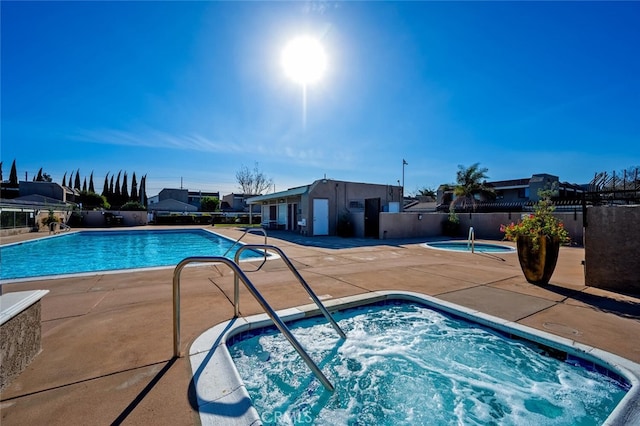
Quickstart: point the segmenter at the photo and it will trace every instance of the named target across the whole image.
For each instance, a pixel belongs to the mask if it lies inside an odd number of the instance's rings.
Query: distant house
[[[33,200],[33,196],[38,196],[64,203],[73,203],[80,194],[78,190],[52,182],[30,181],[19,181],[19,198],[29,197]]]
[[[435,197],[425,196],[417,196],[415,200],[411,200],[411,201],[405,204],[403,211],[408,212],[417,212],[422,213],[431,212],[435,212],[437,208],[437,203]]]
[[[477,200],[481,208],[488,208],[494,211],[505,210],[516,210],[521,209],[526,205],[539,200],[538,190],[554,188],[556,192],[553,197],[560,202],[571,202],[580,199],[584,191],[580,185],[572,184],[565,182],[560,182],[558,176],[544,174],[535,174],[528,178],[486,182],[486,185],[492,187],[495,192],[495,199],[478,196]],[[448,210],[450,203],[456,198],[453,192],[454,184],[445,184],[438,187],[437,196],[438,211]]]
[[[199,211],[201,207],[201,200],[205,197],[212,197],[219,198],[219,192],[190,191],[186,189],[165,188],[160,191],[158,195],[154,196],[148,198],[148,206],[150,211]],[[192,207],[186,208],[183,204],[188,205]],[[169,201],[174,201],[177,203],[169,203]]]
[[[247,203],[248,199],[256,196],[257,195],[239,194],[232,193],[222,197],[220,206],[220,210],[224,212],[249,212],[249,207],[250,207]],[[252,206],[252,213],[256,213],[259,214],[261,211],[260,206],[256,205]]]
[[[220,199],[219,192],[214,192],[192,191],[188,191],[188,198],[187,203],[193,205],[199,210],[201,209],[201,202],[202,198],[207,197],[212,197]]]
[[[247,205],[260,205],[262,222],[265,227],[299,232],[308,235],[338,235],[340,227],[349,226],[353,236],[379,238],[379,217],[381,212],[401,212],[402,192],[400,186],[350,182],[327,179],[319,179],[310,184],[275,193],[247,198]]]
[[[151,212],[194,212],[198,211],[198,208],[190,204],[180,201],[173,199],[166,199],[152,204],[150,203],[147,208]]]

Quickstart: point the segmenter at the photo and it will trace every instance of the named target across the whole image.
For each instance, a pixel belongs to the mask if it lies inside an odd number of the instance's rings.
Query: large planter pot
[[[532,239],[528,237],[518,237],[516,243],[519,262],[526,279],[530,283],[540,285],[548,284],[556,265],[559,252],[560,242],[558,238],[539,237],[539,249],[534,251]]]

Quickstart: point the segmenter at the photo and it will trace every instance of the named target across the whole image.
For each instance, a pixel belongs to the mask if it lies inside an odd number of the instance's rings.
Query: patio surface
[[[160,270],[34,281],[3,285],[3,293],[36,289],[51,290],[42,301],[42,352],[0,395],[1,426],[36,424],[61,425],[79,424],[180,425],[200,424],[193,403],[189,357],[173,359],[172,284],[173,268]],[[270,232],[268,243],[281,247],[319,297],[334,298],[380,290],[403,290],[419,292],[596,347],[640,363],[640,296],[627,295],[585,286],[582,264],[584,249],[562,246],[557,267],[549,285],[543,287],[527,284],[520,270],[516,254],[477,254],[449,252],[425,248],[420,240],[343,239],[336,237],[304,237],[283,232]],[[205,265],[183,269],[181,284],[181,351],[186,354],[192,341],[207,329],[233,317],[233,276],[226,266]],[[248,276],[275,310],[311,303],[308,296],[281,260],[274,260]],[[240,310],[244,316],[263,312],[257,302],[242,287]],[[234,228],[212,228],[217,232],[235,239],[243,232]],[[3,244],[34,237],[34,233],[1,239]],[[264,242],[264,237],[248,236],[242,241],[259,244]],[[83,255],[66,253],[64,259]]]

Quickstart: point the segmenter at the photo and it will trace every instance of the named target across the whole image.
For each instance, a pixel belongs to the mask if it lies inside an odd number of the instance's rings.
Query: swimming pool
[[[434,249],[450,251],[454,251],[471,252],[471,246],[468,241],[442,241],[438,242],[431,242],[423,244],[427,247]],[[515,248],[508,246],[495,244],[474,242],[474,251],[481,253],[512,253],[517,252]]]
[[[318,314],[311,306],[279,312],[288,321],[304,319],[300,326],[291,325],[293,332],[336,387],[335,394],[326,391],[278,333],[261,330],[270,323],[265,314],[217,325],[196,339],[190,350],[194,386],[202,424],[217,424],[223,419],[230,424],[247,424],[259,420],[267,424],[395,424],[564,424],[601,424],[605,421],[634,423],[640,420],[640,411],[633,403],[640,395],[640,365],[597,349],[416,293],[402,292],[378,292],[332,301],[333,308],[367,305],[364,309],[377,313],[369,321],[346,311],[337,317],[348,338],[341,342],[326,321],[308,317]],[[380,308],[370,304],[383,301],[392,303],[383,309],[393,308],[397,300],[412,301],[408,313],[412,326],[384,337],[380,335],[386,324],[397,324],[398,312],[379,317]],[[379,362],[389,355],[399,363],[391,367]],[[406,376],[388,380],[394,373],[408,371]],[[404,334],[410,341],[400,340]]]
[[[31,279],[46,276],[61,276],[73,274],[132,269],[175,266],[184,258],[192,256],[222,256],[235,242],[205,229],[179,229],[171,230],[83,231],[61,234],[36,240],[7,245],[0,247],[0,257],[2,264],[0,279],[5,280]],[[242,252],[241,259],[264,257],[263,252],[247,251]],[[233,258],[238,245],[226,256]]]

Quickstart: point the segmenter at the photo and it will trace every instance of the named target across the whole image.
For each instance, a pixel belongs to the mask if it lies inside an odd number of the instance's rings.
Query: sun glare
[[[324,50],[319,41],[311,37],[305,36],[301,36],[290,41],[285,47],[282,53],[282,64],[287,76],[297,83],[305,86],[317,82],[322,76],[326,68],[326,58]]]

